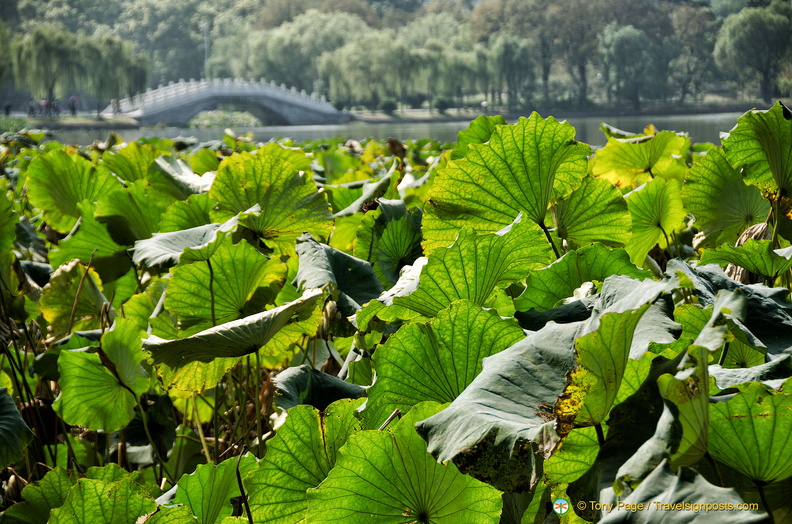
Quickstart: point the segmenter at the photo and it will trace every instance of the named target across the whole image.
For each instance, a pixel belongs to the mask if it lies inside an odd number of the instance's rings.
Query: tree
[[[741,11],[728,17],[718,33],[715,45],[714,56],[719,67],[740,77],[745,77],[751,73],[756,74],[759,78],[761,98],[770,104],[775,87],[774,83],[783,65],[783,59],[790,46],[790,34],[792,30],[789,18],[769,8],[746,8]]]
[[[49,0],[45,2],[38,0],[18,0],[18,11],[24,22],[23,29],[28,30],[35,24],[61,24],[68,31],[72,33],[82,32],[91,35],[100,27],[111,27],[123,10],[123,2],[102,0]],[[9,0],[3,0],[4,3]]]
[[[323,52],[331,52],[368,31],[368,26],[357,16],[347,13],[324,13],[314,10],[310,10],[291,21],[267,32],[254,32],[251,37],[250,60],[250,75],[257,77],[262,77],[312,92],[319,77],[316,61]]]
[[[199,8],[202,2],[198,0],[172,0],[165,2],[158,0],[134,0],[124,5],[124,9],[114,27],[114,34],[134,43],[136,51],[145,55],[150,65],[149,83],[152,87],[181,79],[200,78],[204,70],[204,25],[207,21],[203,16]]]
[[[347,105],[351,106],[354,101],[360,101],[373,110],[377,109],[383,97],[395,97],[397,87],[396,76],[400,73],[391,65],[394,61],[393,47],[389,45],[394,40],[394,35],[387,31],[368,31],[330,53],[326,53],[322,58],[322,72],[328,75],[331,86],[331,96],[338,98],[346,93]],[[334,84],[340,80],[340,85]]]
[[[645,32],[630,25],[626,26],[620,26],[614,22],[605,27],[600,37],[600,44],[601,52],[608,76],[606,80],[610,88],[614,90],[618,100],[630,102],[634,109],[640,109],[642,92],[653,83],[653,70],[656,66],[657,58],[656,44],[649,39]]]
[[[679,46],[679,55],[671,62],[671,75],[680,97],[680,103],[685,103],[687,96],[691,94],[696,97],[704,85],[712,78],[714,65],[712,54],[714,47],[715,21],[710,11],[703,8],[684,5],[675,10],[671,15],[675,39]]]
[[[14,72],[18,85],[26,87],[34,96],[44,96],[49,101],[55,100],[56,96],[61,96],[72,87],[82,71],[82,63],[80,59],[76,36],[65,30],[62,26],[42,25],[36,27],[29,33],[15,42],[12,53]]]
[[[548,102],[550,98],[549,79],[555,55],[554,41],[556,37],[556,29],[550,17],[555,11],[550,9],[553,3],[551,0],[484,0],[476,5],[470,16],[470,24],[474,39],[478,42],[485,42],[497,33],[505,33],[524,40],[531,40],[530,52],[534,55],[535,62],[539,65],[543,99]]]
[[[13,64],[11,58],[11,34],[6,25],[0,21],[0,88],[5,86],[8,82],[11,73],[13,69]]]
[[[602,27],[603,6],[598,3],[585,0],[562,0],[552,4],[548,11],[548,22],[556,31],[556,37],[554,45],[573,83],[576,93],[575,97],[578,105],[583,106],[588,105],[588,67],[592,59],[597,55],[598,47],[598,36]]]
[[[134,53],[132,44],[110,35],[94,37],[82,37],[78,44],[85,86],[96,98],[98,116],[101,110],[103,100],[116,99],[131,95],[144,90],[146,82],[146,66],[145,57]]]
[[[498,83],[499,92],[505,89],[509,108],[515,108],[521,97],[528,90],[528,81],[533,75],[533,56],[530,41],[507,34],[501,33],[494,36],[490,45],[490,49],[494,75]]]

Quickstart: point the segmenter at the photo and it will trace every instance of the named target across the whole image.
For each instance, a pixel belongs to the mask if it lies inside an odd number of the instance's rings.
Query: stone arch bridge
[[[216,108],[220,104],[231,104],[239,110],[248,111],[265,125],[302,125],[335,124],[348,122],[353,119],[350,114],[339,111],[322,97],[263,80],[215,79],[172,82],[166,85],[120,101],[120,113],[134,118],[144,125],[164,124],[171,126],[183,127],[199,112]],[[114,109],[110,106],[103,111],[104,116],[112,116]]]

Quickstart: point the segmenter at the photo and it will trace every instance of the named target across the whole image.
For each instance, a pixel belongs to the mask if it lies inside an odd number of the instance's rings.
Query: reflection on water
[[[370,137],[383,140],[392,137],[402,140],[428,137],[443,142],[456,141],[457,133],[468,125],[468,121],[458,122],[442,122],[420,123],[409,122],[391,123],[374,123],[354,122],[342,125],[261,127],[253,128],[238,128],[234,130],[238,135],[252,132],[256,141],[268,141],[274,138],[287,137],[300,141],[343,136],[360,140]],[[577,129],[577,140],[596,146],[604,145],[606,141],[599,124],[605,122],[620,129],[632,132],[638,132],[648,125],[653,124],[659,129],[687,132],[694,142],[711,142],[720,145],[720,133],[732,130],[740,113],[716,113],[714,114],[692,115],[586,117],[568,118],[569,122]],[[195,137],[202,141],[221,139],[225,130],[221,128],[146,128],[114,131],[128,142],[143,137]],[[55,130],[55,139],[63,143],[84,145],[107,138],[109,131],[97,130]]]

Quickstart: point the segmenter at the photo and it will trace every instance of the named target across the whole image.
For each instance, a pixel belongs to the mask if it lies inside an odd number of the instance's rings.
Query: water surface
[[[418,123],[414,122],[374,123],[356,121],[341,125],[290,126],[242,128],[233,129],[238,135],[252,132],[256,141],[268,141],[274,138],[287,137],[300,141],[342,136],[359,140],[370,137],[383,140],[392,137],[401,140],[423,138],[430,138],[443,142],[456,141],[457,133],[468,125],[469,121]],[[657,128],[688,133],[694,142],[712,142],[720,146],[720,133],[727,132],[735,126],[737,118],[743,113],[712,113],[714,114],[682,115],[588,117],[568,118],[569,122],[576,128],[578,140],[596,146],[604,145],[606,141],[599,124],[605,123],[627,131],[638,132],[650,124],[654,124]],[[113,131],[128,142],[143,137],[161,137],[166,138],[195,137],[203,141],[218,139],[223,136],[224,128],[169,128],[122,129]],[[105,140],[111,131],[105,130],[57,130],[54,138],[64,143],[86,145],[98,140]]]

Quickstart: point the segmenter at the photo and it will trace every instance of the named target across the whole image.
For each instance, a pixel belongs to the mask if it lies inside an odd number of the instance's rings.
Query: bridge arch
[[[142,125],[160,124],[175,126],[184,126],[196,115],[202,111],[212,109],[223,103],[229,103],[252,114],[266,124],[279,125],[301,125],[346,123],[352,119],[351,115],[337,110],[323,98],[263,80],[216,79],[196,81],[181,81],[147,91],[140,95],[119,101],[122,114],[136,118]],[[112,115],[112,108],[108,107],[104,112]]]

